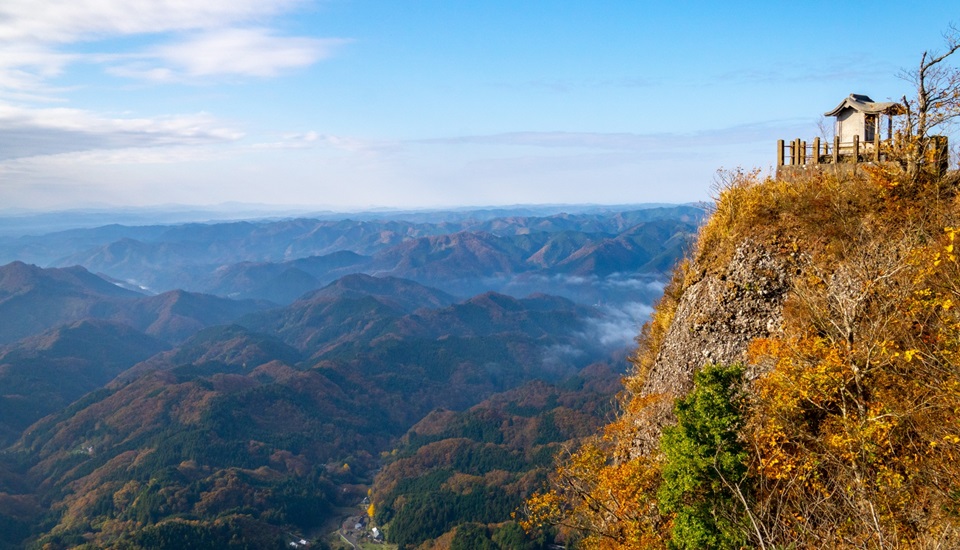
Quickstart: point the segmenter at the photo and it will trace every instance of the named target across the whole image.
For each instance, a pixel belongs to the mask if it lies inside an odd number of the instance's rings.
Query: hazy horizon
[[[365,0],[214,0],[192,4],[169,0],[48,0],[43,11],[26,1],[0,4],[0,44],[8,55],[0,56],[0,200],[4,207],[61,210],[102,203],[117,207],[230,202],[320,206],[340,210],[450,208],[456,205],[685,203],[707,200],[715,171],[721,167],[771,168],[775,140],[818,136],[820,116],[853,91],[881,100],[897,99],[911,89],[896,73],[915,64],[924,50],[939,48],[954,5],[945,1],[925,3],[925,12],[946,17],[903,18],[901,5],[888,1],[872,3],[867,25],[838,15],[832,2],[805,3],[811,17],[790,17],[778,3],[742,2],[736,10],[710,1],[663,5],[638,2],[522,4],[496,1],[473,4],[437,2],[376,3]]]

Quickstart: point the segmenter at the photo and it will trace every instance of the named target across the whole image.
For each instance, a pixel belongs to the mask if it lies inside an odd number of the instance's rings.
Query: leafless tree
[[[929,146],[932,131],[941,128],[960,116],[960,68],[949,64],[949,58],[960,49],[960,30],[952,24],[944,34],[945,48],[942,52],[933,50],[924,51],[917,69],[901,71],[898,76],[916,87],[916,96],[911,99],[904,95],[902,102],[906,110],[904,124],[902,131],[908,165],[914,170],[923,166],[925,159],[924,154]]]

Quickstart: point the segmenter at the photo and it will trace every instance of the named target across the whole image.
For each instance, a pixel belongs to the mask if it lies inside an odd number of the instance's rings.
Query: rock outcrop
[[[700,279],[685,288],[680,298],[672,321],[653,364],[640,391],[639,397],[664,396],[659,402],[646,409],[643,417],[637,420],[636,435],[627,454],[633,456],[655,452],[662,428],[673,422],[672,408],[674,399],[687,393],[692,388],[694,372],[709,363],[731,364],[745,361],[748,345],[755,339],[774,335],[782,329],[784,301],[792,285],[793,259],[752,240],[746,240],[740,244],[726,266],[717,272],[707,273],[705,267],[694,264],[689,271],[693,273],[704,272]]]

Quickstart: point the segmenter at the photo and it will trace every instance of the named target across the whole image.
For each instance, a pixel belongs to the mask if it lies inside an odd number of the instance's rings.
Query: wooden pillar
[[[820,138],[818,137],[813,140],[813,146],[812,155],[813,153],[812,162],[814,164],[820,164]]]
[[[880,146],[881,142],[880,137],[880,132],[876,131],[874,135],[874,161],[878,163],[880,162]]]
[[[800,165],[800,139],[796,138],[793,142],[793,165]]]
[[[859,163],[859,135],[853,135],[853,160],[854,164]]]
[[[784,166],[784,141],[785,140],[781,139],[777,141],[777,166]]]
[[[840,136],[836,135],[834,139],[833,160],[832,158],[834,164],[838,164],[840,160],[839,151],[840,153]]]
[[[806,163],[806,143],[805,141],[801,141],[799,142],[800,152],[800,160],[799,164],[801,165],[805,165]]]

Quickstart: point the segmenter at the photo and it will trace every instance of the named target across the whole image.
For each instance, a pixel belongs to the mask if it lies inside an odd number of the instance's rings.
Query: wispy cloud
[[[61,74],[65,66],[73,60],[74,56],[55,52],[33,44],[4,44],[0,43],[0,88],[8,97],[16,95],[31,98],[38,97],[38,92],[48,92],[53,91],[44,83],[49,79]]]
[[[6,0],[0,3],[0,92],[7,96],[49,92],[48,81],[64,72],[68,65],[79,62],[103,66],[109,74],[153,82],[189,82],[216,76],[273,77],[292,69],[307,67],[331,56],[337,47],[350,41],[343,39],[286,35],[269,25],[271,18],[305,4],[306,0],[97,0],[45,0],[41,9],[34,0]],[[101,41],[127,37],[137,37],[124,51],[96,52]]]
[[[8,159],[103,149],[116,149],[206,144],[234,141],[243,137],[242,132],[223,126],[208,114],[182,115],[148,118],[109,118],[84,110],[61,108],[31,109],[0,103],[0,159]]]
[[[304,0],[90,0],[45,0],[40,7],[35,0],[4,0],[0,5],[0,41],[14,42],[67,43],[93,40],[106,36],[161,33],[225,27],[257,20],[284,12],[304,3]]]
[[[254,149],[302,149],[311,147],[317,143],[323,137],[313,130],[305,133],[292,133],[283,135],[280,140],[271,142],[258,143],[251,146]]]
[[[155,164],[166,164],[203,161],[225,157],[226,153],[212,143],[201,145],[170,145],[162,147],[128,147],[115,149],[103,148],[17,158],[0,161],[0,173],[33,172],[43,172],[75,169],[80,166],[88,167],[95,166],[99,167],[122,164],[132,165]]]
[[[893,64],[870,59],[865,56],[837,56],[825,62],[790,61],[774,67],[741,69],[714,75],[710,80],[743,84],[796,84],[808,82],[839,81],[865,81],[884,78],[896,72],[897,68]]]
[[[302,133],[292,133],[281,136],[279,140],[274,141],[257,143],[251,146],[252,149],[305,149],[314,147],[363,156],[376,156],[387,155],[401,152],[405,150],[405,143],[397,141],[360,139],[354,137],[323,134],[313,131]]]
[[[110,158],[182,158],[182,151],[171,150],[169,155],[156,153],[161,148],[195,147],[238,141],[244,133],[206,113],[139,116],[65,108],[49,108],[50,103],[65,102],[71,90],[59,80],[79,65],[151,84],[212,82],[242,78],[270,78],[310,66],[333,55],[336,49],[349,41],[344,39],[289,35],[281,30],[277,18],[314,0],[44,0],[40,6],[35,0],[4,0],[0,2],[0,160],[83,154]]]
[[[597,342],[604,346],[623,346],[628,347],[632,346],[643,325],[648,319],[653,309],[650,304],[638,302],[625,302],[615,307],[611,306],[606,306],[599,308],[603,315],[588,322],[587,340]]]
[[[675,133],[653,133],[649,134],[629,133],[563,132],[518,132],[484,135],[461,136],[424,140],[419,143],[439,145],[497,145],[519,147],[560,148],[643,152],[651,149],[674,148],[741,143],[768,142],[776,136],[791,135],[809,131],[810,123],[795,121],[772,121],[768,122],[739,125],[687,134]]]
[[[108,67],[108,71],[114,75],[158,82],[185,81],[203,77],[237,75],[255,77],[273,77],[286,70],[306,67],[331,56],[336,48],[350,41],[349,40],[279,36],[269,29],[257,28],[235,28],[231,29],[219,29],[197,34],[129,56],[136,60]]]

